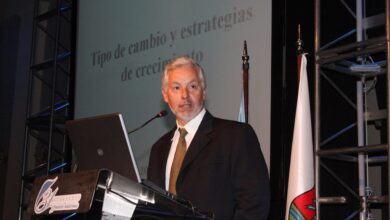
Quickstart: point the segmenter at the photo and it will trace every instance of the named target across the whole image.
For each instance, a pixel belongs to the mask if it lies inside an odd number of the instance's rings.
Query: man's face
[[[201,111],[203,107],[206,94],[205,90],[202,86],[201,79],[199,79],[197,71],[193,67],[189,65],[183,65],[183,66],[173,69],[168,72],[168,76],[167,80],[166,87],[162,89],[163,98],[165,102],[167,102],[171,110],[175,115],[179,125],[184,125],[192,119]]]

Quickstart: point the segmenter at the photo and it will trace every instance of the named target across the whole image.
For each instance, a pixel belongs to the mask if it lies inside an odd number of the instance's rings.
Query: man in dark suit
[[[242,123],[217,118],[212,116],[204,107],[204,103],[206,96],[206,86],[202,68],[193,60],[187,57],[179,57],[170,61],[165,67],[162,80],[162,94],[176,118],[176,128],[164,135],[153,145],[149,161],[148,172],[148,179],[165,189],[178,196],[189,201],[201,211],[214,213],[216,220],[243,219],[261,220],[267,218],[270,198],[268,172],[256,134],[250,125]]]

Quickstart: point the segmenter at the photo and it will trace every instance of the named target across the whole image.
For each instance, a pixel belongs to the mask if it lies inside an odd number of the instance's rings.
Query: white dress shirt
[[[194,118],[190,121],[183,127],[180,127],[177,123],[177,129],[175,130],[173,138],[171,140],[172,143],[171,146],[167,161],[166,168],[166,176],[165,187],[168,192],[169,189],[169,183],[171,168],[176,150],[177,145],[179,138],[180,135],[178,130],[179,128],[183,128],[187,131],[187,135],[185,137],[187,149],[190,145],[194,137],[203,118],[206,112],[205,108],[203,108],[195,118]]]

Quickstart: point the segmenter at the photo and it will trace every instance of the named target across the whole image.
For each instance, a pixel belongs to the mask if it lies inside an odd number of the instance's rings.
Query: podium
[[[126,178],[110,170],[90,170],[74,173],[67,173],[56,175],[40,177],[36,178],[31,193],[28,208],[28,213],[32,215],[49,219],[57,219],[74,215],[71,219],[113,219],[117,220],[128,219],[213,219],[212,215],[207,215],[200,212],[187,201],[181,199],[150,183],[145,182],[141,184]]]

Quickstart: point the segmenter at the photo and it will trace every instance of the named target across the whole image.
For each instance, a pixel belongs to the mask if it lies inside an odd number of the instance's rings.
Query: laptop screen
[[[122,115],[119,113],[115,113],[111,114],[103,115],[92,117],[84,118],[68,121],[65,123],[74,149],[79,170],[104,169],[108,169],[139,183],[141,183],[141,179],[138,170],[130,143]]]

